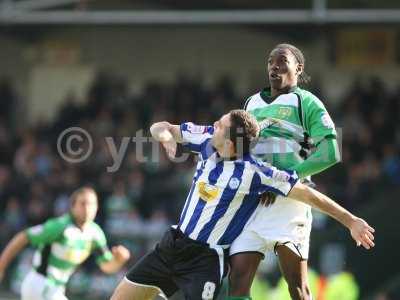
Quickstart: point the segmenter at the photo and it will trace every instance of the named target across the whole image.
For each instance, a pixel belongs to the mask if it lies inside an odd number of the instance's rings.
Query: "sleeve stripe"
[[[249,103],[252,98],[252,96],[248,98],[245,103],[243,109],[247,111],[247,108]]]

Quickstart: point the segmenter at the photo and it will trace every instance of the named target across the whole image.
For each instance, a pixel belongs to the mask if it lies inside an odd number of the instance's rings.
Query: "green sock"
[[[224,299],[227,300],[251,300],[251,297],[249,296],[228,296]]]

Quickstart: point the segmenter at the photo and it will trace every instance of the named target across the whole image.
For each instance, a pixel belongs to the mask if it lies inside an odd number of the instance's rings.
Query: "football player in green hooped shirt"
[[[96,262],[102,271],[108,274],[115,273],[123,266],[130,256],[129,250],[121,245],[113,247],[110,252],[107,246],[106,238],[102,230],[94,221],[98,208],[97,194],[91,187],[80,187],[70,196],[71,206],[70,213],[57,218],[53,218],[44,223],[27,229],[18,233],[9,243],[0,255],[0,282],[3,277],[7,267],[14,257],[18,254],[29,244],[37,248],[33,260],[33,268],[23,281],[21,289],[21,296],[23,300],[65,300],[65,286],[68,280],[77,267],[86,260],[91,253],[96,254]]]
[[[245,109],[251,112],[261,124],[260,140],[255,147],[254,152],[260,158],[279,168],[295,170],[301,179],[316,174],[339,162],[340,158],[336,136],[335,126],[321,101],[314,95],[308,91],[298,87],[298,83],[307,83],[309,78],[304,71],[305,60],[301,51],[293,45],[287,44],[279,44],[271,52],[268,57],[268,69],[269,87],[248,98],[245,104]],[[307,280],[307,264],[309,244],[309,237],[311,229],[311,208],[288,198],[282,199],[278,198],[271,206],[262,208],[256,213],[255,217],[231,246],[230,254],[231,264],[229,299],[242,300],[249,299],[250,287],[256,271],[265,251],[274,250],[278,256],[281,271],[287,282],[292,299],[312,299]],[[315,146],[314,151],[310,152],[310,138]]]

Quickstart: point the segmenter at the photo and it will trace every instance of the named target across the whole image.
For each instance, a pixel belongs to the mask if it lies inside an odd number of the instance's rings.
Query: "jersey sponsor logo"
[[[215,186],[209,184],[205,182],[199,182],[198,185],[198,189],[200,196],[200,198],[207,202],[215,200],[218,196],[219,192],[219,188]]]
[[[202,300],[210,300],[214,299],[214,293],[216,288],[216,284],[212,282],[206,282],[203,289],[202,296]]]
[[[196,134],[203,134],[207,132],[207,127],[205,126],[194,125],[193,123],[189,123],[187,126],[187,130],[189,133]]]
[[[32,235],[38,235],[42,233],[44,228],[43,225],[39,224],[41,225],[37,225],[30,228],[30,230],[29,230]]]
[[[335,127],[334,123],[331,118],[327,112],[323,112],[321,116],[321,121],[324,126],[330,129],[333,129]]]
[[[229,183],[229,187],[232,189],[237,189],[239,187],[240,183],[240,179],[239,179],[235,177],[234,177],[230,179]]]

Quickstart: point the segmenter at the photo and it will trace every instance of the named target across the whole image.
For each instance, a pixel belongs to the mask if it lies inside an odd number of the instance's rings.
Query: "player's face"
[[[281,48],[277,48],[272,51],[268,59],[268,72],[269,80],[271,88],[276,90],[280,90],[292,87],[297,85],[297,80],[302,70],[303,66],[297,62],[295,57],[292,52],[288,49]]]
[[[214,147],[218,149],[222,149],[223,147],[228,146],[230,141],[228,136],[227,135],[228,130],[231,125],[230,118],[230,114],[224,114],[219,120],[214,123],[214,132],[212,140],[213,144]]]
[[[77,222],[83,224],[94,220],[96,216],[98,207],[97,197],[94,193],[89,191],[85,191],[77,195],[77,197],[71,209],[72,213],[74,217]]]

